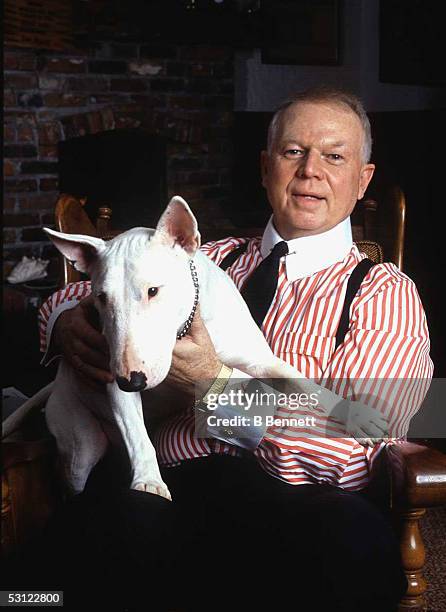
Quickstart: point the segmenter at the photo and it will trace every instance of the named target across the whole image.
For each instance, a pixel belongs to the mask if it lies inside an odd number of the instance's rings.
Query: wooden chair
[[[418,443],[408,442],[399,445],[389,446],[379,462],[380,468],[374,472],[372,484],[377,490],[384,491],[395,515],[400,537],[403,564],[409,583],[409,588],[400,605],[401,610],[423,610],[423,595],[427,586],[423,574],[425,551],[419,527],[419,521],[427,508],[446,504],[446,456],[440,451]],[[41,531],[51,513],[64,499],[55,474],[56,454],[55,445],[47,430],[41,412],[26,420],[18,431],[3,443],[4,469],[2,479],[2,549],[6,554],[25,543],[35,534]],[[67,194],[61,194],[56,205],[56,228],[67,233],[84,233],[109,238],[119,232],[111,230],[110,223],[112,212],[107,206],[100,209],[96,223],[92,222],[85,213],[83,206],[85,202]],[[356,235],[359,248],[375,261],[381,262],[386,255],[384,248],[373,240],[378,235],[377,212],[379,208],[376,201],[366,200],[363,205],[364,226]],[[398,188],[394,188],[390,216],[394,221],[392,232],[394,244],[386,257],[401,267],[403,262],[405,207],[404,193]],[[62,264],[61,285],[79,280],[80,274],[63,260]],[[213,239],[229,235],[230,229],[211,232],[203,239]],[[244,229],[234,233],[242,236],[259,234],[260,228],[253,228],[248,231]]]
[[[382,200],[378,205],[377,200],[370,197],[366,197],[358,203],[353,216],[352,230],[354,239],[360,251],[365,252],[371,260],[378,262],[391,261],[403,271],[403,264],[406,210],[406,202],[404,193],[399,186],[393,185],[385,191]],[[355,215],[359,220],[359,224],[355,224]]]

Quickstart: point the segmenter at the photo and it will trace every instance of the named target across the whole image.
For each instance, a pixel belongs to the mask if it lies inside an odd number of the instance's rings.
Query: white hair
[[[285,111],[292,106],[304,102],[330,102],[334,104],[344,105],[354,112],[359,119],[363,130],[362,157],[362,162],[365,164],[370,161],[372,149],[372,142],[370,122],[361,100],[357,96],[350,92],[336,88],[329,88],[324,86],[310,89],[293,95],[282,103],[276,111],[269,125],[268,132],[267,148],[269,153],[271,153],[277,134],[279,123]]]

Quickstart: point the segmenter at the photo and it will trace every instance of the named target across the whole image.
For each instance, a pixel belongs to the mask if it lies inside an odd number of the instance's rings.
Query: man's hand
[[[387,420],[380,411],[365,403],[358,401],[346,400],[342,400],[335,408],[330,416],[340,420],[344,425],[348,434],[354,438],[363,446],[373,446],[389,437],[389,426]]]
[[[99,386],[113,382],[114,378],[109,369],[109,352],[106,339],[99,330],[97,311],[94,306],[93,295],[81,300],[76,307],[64,311],[58,318],[54,327],[52,338],[56,350],[60,351],[67,360],[85,380],[90,385]]]
[[[172,365],[168,375],[167,382],[171,385],[189,396],[195,396],[195,384],[205,380],[214,380],[218,375],[222,366],[216,354],[215,349],[206,328],[200,315],[199,308],[197,308],[189,333],[181,339],[177,341],[173,352]]]
[[[350,402],[350,408],[347,423],[347,429],[352,436],[363,446],[367,446],[371,447],[389,437],[389,427],[387,419],[376,409],[369,405],[357,402]]]

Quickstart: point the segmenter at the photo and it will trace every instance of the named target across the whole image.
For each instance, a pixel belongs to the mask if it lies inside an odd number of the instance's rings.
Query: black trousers
[[[160,497],[128,489],[126,478],[119,479],[111,462],[103,461],[92,473],[85,491],[61,508],[49,525],[43,541],[34,546],[12,565],[10,581],[20,581],[23,588],[57,588],[65,591],[65,608],[76,610],[94,606],[98,610],[190,611],[239,610],[337,610],[341,612],[373,611],[392,612],[408,586],[400,562],[399,547],[388,518],[362,493],[350,493],[329,485],[289,485],[267,475],[253,459],[215,455],[183,462],[180,466],[162,470],[174,500],[170,502]]]

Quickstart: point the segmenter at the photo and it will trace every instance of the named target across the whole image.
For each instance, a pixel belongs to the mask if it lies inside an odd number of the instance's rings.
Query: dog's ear
[[[98,254],[105,246],[104,241],[98,238],[86,235],[72,234],[68,234],[49,229],[50,228],[43,228],[59,251],[72,263],[77,270],[83,273],[87,273]]]
[[[192,257],[201,244],[201,239],[196,219],[185,200],[179,196],[174,196],[169,203],[159,221],[156,230],[155,237],[163,243],[173,247],[176,244],[178,244]]]

